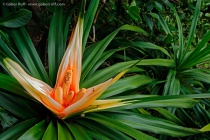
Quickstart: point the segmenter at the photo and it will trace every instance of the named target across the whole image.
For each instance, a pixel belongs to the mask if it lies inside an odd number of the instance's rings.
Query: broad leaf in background
[[[0,18],[0,25],[6,27],[12,28],[16,28],[21,27],[25,25],[30,21],[32,16],[32,12],[25,9],[22,9],[17,12],[11,13],[7,15],[2,18]]]

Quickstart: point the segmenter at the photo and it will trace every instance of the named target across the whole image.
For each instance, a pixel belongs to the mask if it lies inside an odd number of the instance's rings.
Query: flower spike
[[[120,73],[114,78],[112,78],[100,84],[93,87],[87,89],[83,88],[80,89],[79,85],[80,81],[82,65],[82,47],[83,29],[85,0],[83,0],[78,19],[77,23],[73,31],[65,52],[59,67],[57,75],[56,83],[54,89],[42,81],[38,80],[39,79],[34,78],[28,74],[15,62],[9,58],[5,56],[2,60],[3,63],[10,72],[25,89],[29,95],[33,97],[51,111],[60,118],[67,118],[74,114],[82,111],[87,109],[88,107],[93,105],[99,103],[101,108],[113,107],[116,100],[111,100],[115,102],[105,101],[110,104],[105,104],[105,102],[101,101],[96,102],[96,100],[109,86],[115,82],[127,72],[127,70]],[[117,100],[116,105],[122,105]]]

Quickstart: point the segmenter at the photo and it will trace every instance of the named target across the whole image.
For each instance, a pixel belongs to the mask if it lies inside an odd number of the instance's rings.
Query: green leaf
[[[154,80],[149,77],[145,75],[136,75],[128,77],[127,77],[119,80],[108,88],[99,98],[100,99],[106,98],[108,97],[117,95],[126,91],[132,90],[133,89],[137,89],[137,88],[146,84],[148,84],[152,82]]]
[[[180,93],[180,83],[179,79],[175,78],[175,75],[170,83],[169,92],[168,94],[171,95],[179,95]],[[172,112],[170,113],[175,114],[175,112],[176,108],[168,108],[169,112]]]
[[[130,67],[134,64],[138,62],[138,60],[132,60],[134,61],[121,62],[109,67],[102,70],[99,70],[97,71],[90,77],[83,82],[82,82],[80,87],[86,87],[84,88],[90,87],[94,85],[96,85],[103,82],[108,79],[113,77],[120,72],[124,70],[129,68]],[[143,59],[136,65],[145,66],[149,66],[153,65],[158,66],[175,67],[175,63],[174,60],[162,59]]]
[[[94,131],[86,130],[88,134],[89,135],[95,139],[100,140],[110,140],[110,139],[106,137],[95,132]]]
[[[108,126],[113,127],[116,129],[117,129],[130,136],[131,137],[132,137],[137,140],[156,140],[156,139],[150,136],[130,127],[129,126],[115,120],[111,118],[107,117],[103,116],[105,115],[101,115],[94,113],[90,113],[92,114],[86,114],[85,117],[86,118],[99,122]]]
[[[210,83],[210,77],[209,72],[208,74],[205,70],[197,69],[188,69],[190,70],[186,70],[179,73],[179,76],[184,79],[188,78],[189,79],[193,79],[204,82],[209,83]]]
[[[195,9],[193,16],[192,23],[190,28],[190,32],[189,32],[187,44],[184,52],[183,57],[184,58],[187,52],[188,51],[192,41],[194,37],[195,32],[198,20],[200,14],[201,0],[197,0],[196,6]]]
[[[79,3],[73,4],[71,8],[70,8],[64,13],[63,20],[67,22],[64,22],[64,30],[63,28],[64,32],[63,38],[64,40],[64,45],[67,44],[68,35],[70,23],[72,18],[72,15],[75,10],[77,7],[77,5]]]
[[[122,110],[122,113],[114,112],[103,114],[109,118],[113,118],[111,119],[122,123],[133,128],[138,129],[144,131],[148,131],[153,132],[159,134],[163,134],[175,137],[183,136],[187,136],[200,133],[198,130],[193,129],[185,127],[180,126],[170,121],[158,118],[152,116],[144,115],[138,113],[128,112],[130,111],[124,112]]]
[[[158,21],[162,27],[166,34],[171,34],[166,22],[165,21],[162,17],[162,16],[155,13],[149,13],[149,15],[150,15],[154,18],[158,20]]]
[[[51,121],[48,126],[42,138],[42,140],[50,140],[48,139],[53,140],[57,140],[57,135],[56,124],[52,121]]]
[[[162,5],[156,1],[153,3],[155,3],[155,7],[158,11],[162,11]]]
[[[140,9],[136,6],[132,6],[128,7],[128,9],[126,11],[129,16],[133,19],[137,21],[141,22],[142,20],[139,14],[140,13]]]
[[[146,15],[143,15],[143,18],[149,27],[151,31],[152,30],[154,25],[153,21]]]
[[[58,136],[58,140],[65,140],[63,139],[68,140],[73,140],[73,138],[68,128],[65,123],[57,121],[57,127],[58,131],[57,129],[58,133],[57,131]]]
[[[22,27],[17,29],[12,29],[8,30],[9,34],[13,39],[21,56],[26,64],[28,68],[33,76],[34,77],[43,81],[51,85],[51,83],[43,65],[32,42],[25,28]]]
[[[186,108],[190,108],[194,107],[198,102],[199,104],[201,98],[209,98],[210,96],[210,94],[191,94],[187,95],[170,95],[164,96],[146,95],[135,95],[121,96],[117,96],[111,99],[121,99],[121,104],[124,104],[119,106],[114,106],[111,108],[105,109],[106,111],[110,110],[108,111],[127,109],[149,108],[166,107]],[[93,106],[93,108],[89,109],[88,112],[100,110],[100,106]]]
[[[164,41],[166,45],[168,44],[172,44],[173,42],[173,38],[171,34],[168,34]],[[176,49],[174,48],[173,46],[174,50]],[[175,52],[174,53],[175,55]]]
[[[136,2],[134,1],[132,1],[130,5],[130,8],[132,6],[136,6]]]
[[[39,121],[41,120],[38,118],[31,118],[33,119],[29,119],[15,125],[16,126],[11,127],[5,131],[0,134],[0,138],[1,140],[5,140],[16,139],[33,126]]]
[[[142,108],[138,108],[140,109],[136,109],[142,114],[149,115],[151,115],[149,112]]]
[[[19,121],[13,116],[6,111],[2,108],[0,108],[0,121],[3,128],[3,130],[4,130],[10,127]]]
[[[199,99],[206,98],[210,98],[210,94],[208,93],[203,93],[201,94],[195,94],[181,95],[180,95],[176,97],[189,98],[187,97],[192,98]]]
[[[181,109],[176,109],[177,118],[178,116],[182,121],[183,122],[186,124],[188,125],[186,126],[194,127],[194,128],[198,127],[194,121],[193,119],[192,121],[191,114],[188,114],[185,110],[180,108]]]
[[[74,126],[74,124],[70,124],[65,122],[65,123],[73,135],[76,140],[79,140],[84,138],[80,135],[80,134],[76,129]]]
[[[171,58],[171,56],[168,52],[168,51],[163,48],[149,42],[136,41],[132,42],[132,43],[138,47],[146,49],[152,49],[159,50]]]
[[[103,53],[100,57],[96,63],[93,67],[88,74],[86,78],[90,77],[101,65],[101,64],[105,62],[106,58],[107,59],[115,53],[115,52],[126,49],[128,47],[121,47],[123,48],[116,49],[112,49],[105,52],[103,52]]]
[[[142,34],[148,34],[145,31],[138,27],[129,25],[125,25],[117,29],[101,41],[97,43],[97,44],[93,49],[92,51],[87,54],[84,54],[83,59],[82,70],[81,81],[83,81],[90,71],[95,64],[97,62],[101,55],[112,40],[120,30],[128,30],[138,32]]]
[[[1,103],[0,101],[0,106],[12,113],[23,119],[25,119],[33,117],[38,115],[34,110],[30,108],[30,104],[29,104],[26,102],[25,101],[13,96],[0,91],[0,97]],[[28,113],[25,113],[26,112]]]
[[[91,140],[91,137],[87,134],[88,133],[84,131],[84,130],[79,124],[75,123],[70,124],[66,123],[65,123],[68,127],[72,133],[76,140],[80,140],[84,139]]]
[[[203,126],[209,123],[210,121],[210,115],[208,111],[209,110],[206,110],[200,103],[196,105],[193,109],[195,116],[197,119],[198,121],[199,119],[199,123],[202,127]]]
[[[177,117],[173,114],[172,114],[168,111],[166,109],[160,108],[155,108],[153,109],[157,111],[167,119],[171,121],[180,125],[184,125],[184,123]]]
[[[10,36],[6,33],[1,30],[0,31],[1,39],[1,43],[0,47],[3,49],[0,49],[6,53],[8,51],[5,51],[11,49],[14,53],[18,53],[17,52],[14,47],[14,44],[13,44]],[[6,46],[8,46],[8,48],[3,48]],[[9,55],[8,53],[7,55]]]
[[[10,48],[12,46],[8,47],[7,44],[12,45],[12,44],[8,37],[6,37],[6,34],[4,32],[0,31],[1,36],[0,37],[0,49],[2,52],[1,51],[0,53],[3,53],[1,52],[5,53],[8,57],[12,59],[16,62],[28,73],[30,73],[27,68],[23,65],[17,57],[12,51]],[[6,42],[4,41],[5,39],[6,41]]]
[[[175,15],[178,27],[179,37],[179,49],[178,53],[179,51],[178,56],[178,64],[181,64],[183,54],[184,48],[184,38],[183,31],[180,19],[178,14],[175,8],[168,0],[164,0],[164,1],[166,4],[167,5],[172,9]]]
[[[128,10],[131,12],[139,14],[140,13],[140,9],[136,6],[129,6]]]
[[[154,6],[154,3],[152,1],[148,1],[145,5],[147,9],[147,11],[149,11],[153,10]]]
[[[26,25],[31,19],[32,15],[31,11],[29,11],[25,9],[21,9],[17,12],[14,12],[7,15],[2,18],[0,18],[0,25],[3,26],[11,28],[16,28]]]
[[[76,123],[72,125],[74,126],[72,127],[76,127],[75,128],[80,135],[81,135],[83,139],[88,140],[92,140],[92,139],[88,134],[85,128],[79,124],[77,123]]]
[[[170,97],[167,99],[159,99],[154,97],[152,100],[145,99],[141,99],[143,100],[141,101],[132,102],[132,104],[127,106],[127,107],[124,108],[146,108],[163,107],[169,107],[186,108],[191,108],[196,104],[200,101],[199,100],[187,98],[181,98],[181,97],[178,99],[170,99]]]
[[[66,42],[64,42],[64,36],[63,38],[64,33],[63,12],[63,7],[55,7],[54,10],[55,10],[54,14],[51,19],[50,24],[49,34],[48,41],[48,52],[49,70],[49,75],[51,82],[52,80],[53,85],[55,84],[57,72],[60,65],[60,63],[65,52],[66,44]]]
[[[125,138],[129,139],[125,134],[116,129],[112,127],[110,127],[105,124],[103,124],[99,122],[87,119],[86,120],[82,119],[77,121],[79,122],[79,123],[85,126],[91,130],[95,131],[97,133],[107,137],[108,138],[112,140],[118,140],[127,139]]]
[[[40,122],[36,124],[28,130],[20,137],[19,136],[18,140],[27,140],[25,139],[32,140],[36,140],[41,139],[47,127],[47,125],[46,120],[44,120],[40,121]]]
[[[210,124],[207,124],[207,125],[200,129],[199,131],[204,132],[206,132],[210,131]]]
[[[27,94],[27,93],[23,87],[21,86],[17,80],[10,76],[2,74],[1,72],[0,75],[0,88],[11,92],[16,95],[17,95],[27,98],[31,100],[33,100],[33,98]]]
[[[86,12],[85,11],[84,24],[84,30],[82,42],[82,49],[84,54],[86,43],[87,43],[87,39],[91,28],[92,26],[93,21],[97,10],[98,8],[99,2],[101,1],[97,0],[91,0],[91,1]]]
[[[172,94],[173,96],[173,90],[172,89],[174,84],[176,73],[177,72],[171,69],[170,70],[167,76],[165,85],[163,91],[163,95],[168,95]]]
[[[193,49],[193,53],[192,51],[183,61],[181,65],[180,64],[178,68],[180,69],[184,69],[188,68],[192,66],[194,66],[199,63],[203,61],[200,61],[207,56],[208,56],[208,55],[210,51],[209,47],[207,46],[206,48],[205,45],[209,40],[210,38],[210,31],[208,31],[204,37],[199,43],[196,47],[194,51]],[[209,59],[210,58],[206,59],[209,60]]]

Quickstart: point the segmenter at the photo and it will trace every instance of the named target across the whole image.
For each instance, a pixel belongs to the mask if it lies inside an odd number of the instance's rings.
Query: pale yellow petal
[[[47,84],[42,81],[32,77],[25,72],[16,62],[8,58],[5,58],[4,61],[5,65],[11,73],[19,82],[23,87],[28,84],[34,89],[35,89],[45,95],[50,95],[53,89]],[[25,83],[27,84],[22,84]]]
[[[50,97],[50,93],[51,93],[53,89],[50,86],[43,82],[28,75],[17,63],[12,60],[8,58],[5,58],[3,62],[4,62],[5,65],[11,73],[16,79],[24,88],[28,93],[29,94],[37,100],[43,104],[47,107],[53,108],[60,111],[64,109],[62,105],[61,105],[53,99]]]
[[[118,74],[118,75],[113,78],[112,83],[114,83],[122,77],[129,69],[127,69],[123,71]]]

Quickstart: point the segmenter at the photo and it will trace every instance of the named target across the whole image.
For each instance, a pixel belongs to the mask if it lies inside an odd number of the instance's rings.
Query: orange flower
[[[29,94],[41,103],[59,117],[62,118],[79,112],[85,109],[93,103],[96,104],[97,102],[94,102],[109,86],[120,78],[126,71],[124,71],[119,74],[114,78],[110,79],[105,82],[90,88],[86,89],[85,88],[79,89],[80,78],[81,74],[82,58],[82,47],[83,25],[83,18],[79,18],[76,26],[72,34],[66,51],[61,62],[57,75],[57,80],[54,88],[52,88],[44,82],[34,78],[29,75],[15,62],[9,58],[4,58],[3,62],[8,69],[11,73],[19,82],[25,89]],[[120,100],[114,100],[114,102],[118,102]],[[101,104],[99,100],[98,102],[100,104]],[[114,104],[109,104],[112,106]]]

